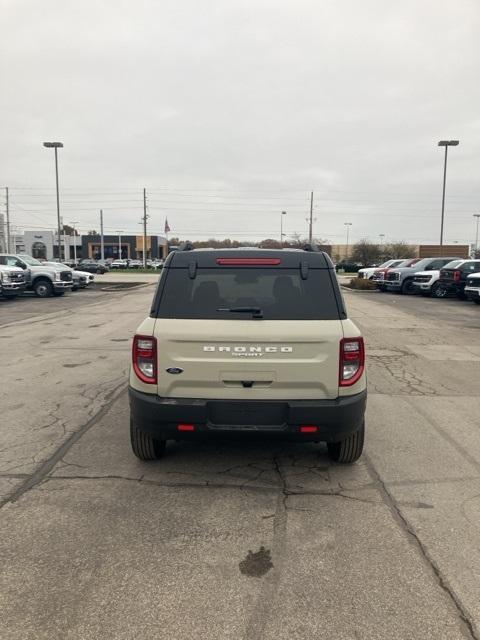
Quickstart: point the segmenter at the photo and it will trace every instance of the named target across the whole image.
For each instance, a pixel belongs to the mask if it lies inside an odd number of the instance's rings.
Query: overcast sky
[[[444,153],[436,144],[441,139],[459,138],[461,145],[449,151],[445,242],[474,242],[475,236],[474,213],[480,213],[480,3],[476,0],[289,0],[101,0],[0,0],[2,33],[0,44],[0,185],[10,187],[12,223],[19,228],[55,228],[54,152],[41,147],[44,140],[61,140],[65,145],[59,157],[62,209],[65,222],[76,220],[81,231],[98,227],[98,209],[104,208],[106,230],[140,231],[143,186],[147,188],[151,232],[162,232],[166,215],[173,234],[184,238],[233,237],[241,240],[280,236],[280,211],[285,209],[284,231],[306,234],[310,192],[315,191],[315,234],[334,243],[345,242],[345,222],[350,222],[353,241],[362,238],[438,242]]]

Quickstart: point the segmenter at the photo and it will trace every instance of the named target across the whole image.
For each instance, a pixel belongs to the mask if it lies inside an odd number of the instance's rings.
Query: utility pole
[[[287,212],[286,211],[282,211],[281,214],[280,223],[281,221],[280,228],[280,247],[283,248],[283,239],[285,234],[283,232],[283,216],[287,214]]]
[[[9,208],[9,188],[5,186],[6,194],[6,247],[7,253],[10,253],[10,229]]]
[[[313,198],[314,194],[312,190],[311,194],[310,203],[310,207],[309,228],[309,243],[313,243]]]
[[[100,210],[100,219],[101,239],[101,260],[104,261],[104,237],[103,218],[103,210]]]
[[[144,209],[143,222],[143,268],[146,269],[146,259],[147,245],[146,247],[147,239],[147,215],[146,194],[146,190],[144,187],[143,192],[143,205]]]

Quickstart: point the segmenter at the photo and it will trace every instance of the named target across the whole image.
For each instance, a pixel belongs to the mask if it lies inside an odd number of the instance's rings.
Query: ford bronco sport
[[[149,316],[140,325],[133,341],[129,389],[132,450],[139,459],[149,460],[161,457],[167,440],[243,433],[285,437],[305,441],[325,441],[332,460],[347,463],[355,462],[362,453],[364,437],[364,415],[366,404],[366,381],[364,343],[359,330],[348,317],[330,257],[311,244],[304,250],[223,249],[193,249],[188,242],[185,248],[169,254],[160,278]]]

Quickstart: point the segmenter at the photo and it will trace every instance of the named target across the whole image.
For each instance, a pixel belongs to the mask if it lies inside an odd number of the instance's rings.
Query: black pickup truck
[[[466,259],[454,268],[440,269],[440,277],[437,284],[438,289],[435,297],[445,297],[450,294],[454,294],[461,299],[465,298],[464,290],[468,276],[480,272],[480,259]]]

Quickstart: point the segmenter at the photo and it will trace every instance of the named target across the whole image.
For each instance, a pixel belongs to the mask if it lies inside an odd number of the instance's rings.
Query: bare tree
[[[407,243],[403,241],[399,242],[391,243],[387,245],[384,249],[384,254],[387,259],[412,258],[415,257],[415,248]]]
[[[379,262],[381,250],[378,244],[372,243],[365,239],[362,239],[353,246],[352,257],[352,261],[361,263],[364,266],[372,265]]]

